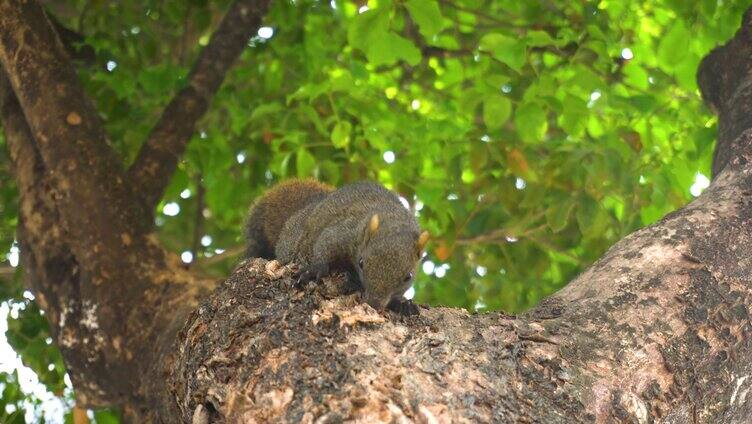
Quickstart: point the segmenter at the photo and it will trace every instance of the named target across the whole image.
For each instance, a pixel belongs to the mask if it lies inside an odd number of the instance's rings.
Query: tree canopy
[[[433,237],[416,283],[414,296],[419,303],[465,307],[472,311],[523,311],[558,289],[622,237],[681,206],[708,185],[717,120],[702,103],[695,78],[700,59],[737,30],[749,1],[624,1],[384,0],[363,2],[294,0],[274,2],[260,29],[227,76],[195,134],[159,206],[155,219],[156,233],[165,246],[180,253],[186,266],[218,278],[226,276],[242,254],[242,223],[251,201],[271,185],[289,177],[313,177],[337,185],[363,179],[375,179],[401,194]],[[230,2],[205,0],[122,2],[62,0],[44,2],[50,16],[72,39],[80,79],[99,110],[114,147],[130,164],[169,100],[181,88],[201,48],[205,46]],[[0,292],[0,313],[8,315],[7,341],[48,392],[31,393],[11,360],[0,359],[0,422],[36,421],[43,413],[43,399],[60,396],[69,419],[72,395],[60,354],[50,342],[46,321],[22,283],[15,232],[18,219],[17,195],[4,142],[0,134]],[[114,422],[116,413],[99,411],[96,422]]]

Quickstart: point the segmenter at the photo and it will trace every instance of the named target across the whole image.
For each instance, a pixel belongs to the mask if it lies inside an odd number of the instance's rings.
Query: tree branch
[[[45,13],[53,26],[68,54],[74,60],[79,61],[87,65],[95,63],[96,57],[96,53],[93,47],[84,43],[85,38],[82,34],[64,26],[53,14]]]
[[[33,291],[37,302],[48,318],[52,337],[60,348],[74,386],[78,404],[87,407],[126,405],[136,415],[163,396],[161,370],[154,370],[156,359],[169,350],[173,338],[185,316],[213,286],[213,282],[196,278],[184,272],[178,259],[167,254],[152,240],[146,241],[135,234],[121,233],[121,247],[115,250],[124,256],[125,263],[120,271],[108,267],[109,275],[95,274],[86,259],[74,254],[68,242],[73,240],[60,215],[56,193],[50,190],[50,177],[19,105],[8,82],[0,71],[0,115],[19,191],[19,215],[18,238],[26,283]],[[91,250],[99,250],[99,260],[108,264],[111,260],[109,251],[94,245]]]
[[[86,370],[88,364],[62,339],[61,312],[67,310],[68,317],[80,315],[80,300],[77,296],[81,286],[77,263],[70,251],[70,246],[63,241],[67,238],[52,194],[44,188],[50,186],[50,179],[20,106],[4,73],[0,68],[0,117],[12,164],[13,171],[19,190],[19,222],[17,234],[26,283],[33,291],[38,304],[45,312],[50,324],[50,332],[59,347],[69,369]],[[86,385],[78,384],[82,376],[80,372],[70,374],[76,387],[82,387],[81,394],[94,404],[99,403],[96,394],[85,389]],[[131,386],[119,385],[123,381],[116,383],[117,391],[129,390]],[[69,328],[78,325],[75,321],[67,319]]]
[[[205,205],[205,189],[203,181],[203,173],[200,171],[196,177],[196,211],[194,217],[193,237],[191,244],[191,252],[195,263],[198,259],[199,255],[198,254],[201,247],[201,242],[204,232],[204,214],[203,216]]]
[[[84,94],[67,57],[50,24],[36,2],[0,1],[0,62],[9,74],[10,84],[0,74],[0,96],[3,127],[20,193],[18,238],[26,276],[39,304],[49,319],[51,332],[61,350],[76,390],[77,404],[87,407],[126,404],[139,411],[157,403],[164,393],[163,382],[154,366],[169,348],[185,316],[214,284],[184,271],[178,258],[167,253],[143,230],[150,227],[134,204],[117,158],[108,144],[94,109]]]
[[[0,266],[0,280],[10,279],[11,278],[15,275],[16,270],[17,269],[11,266],[1,265]]]
[[[247,247],[244,245],[237,245],[239,246],[234,246],[227,249],[222,253],[216,254],[210,257],[203,257],[198,260],[197,265],[202,268],[230,259],[235,259],[246,251]]]
[[[5,70],[31,130],[36,148],[50,177],[50,183],[59,194],[57,205],[71,237],[71,247],[80,256],[97,255],[90,247],[98,244],[110,247],[121,243],[118,231],[138,231],[144,228],[141,211],[135,206],[125,181],[124,174],[120,161],[107,139],[97,113],[91,102],[86,96],[63,46],[40,6],[34,1],[9,0],[0,3],[0,62]],[[113,235],[107,240],[106,233]]]
[[[152,210],[160,199],[194,131],[197,120],[202,117],[207,110],[211,99],[221,84],[227,71],[246,47],[250,38],[257,30],[269,6],[269,0],[238,0],[233,3],[207,45],[202,51],[189,76],[187,85],[169,103],[128,171],[130,180],[135,186],[146,208]]]
[[[739,146],[733,143],[738,140],[741,133],[752,126],[752,81],[750,77],[752,70],[752,7],[745,12],[741,27],[735,36],[723,46],[718,47],[709,53],[701,62],[697,76],[698,85],[706,104],[719,115],[719,131],[717,145],[714,152],[712,169],[713,175],[717,175],[731,158],[738,154]]]

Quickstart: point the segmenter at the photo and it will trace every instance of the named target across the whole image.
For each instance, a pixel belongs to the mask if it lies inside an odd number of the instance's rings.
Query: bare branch
[[[717,145],[714,151],[712,171],[714,176],[718,175],[730,160],[742,152],[737,142],[741,133],[752,126],[752,102],[752,82],[749,77],[752,72],[752,45],[749,40],[752,36],[752,7],[744,15],[741,27],[733,39],[710,52],[701,62],[697,76],[697,81],[705,103],[719,115],[719,131]]]
[[[62,46],[39,6],[33,2],[0,1],[0,61],[9,74],[10,84],[0,75],[0,98],[3,127],[20,194],[18,238],[27,280],[50,322],[52,336],[60,347],[76,389],[77,403],[86,407],[122,404],[138,396],[138,404],[147,396],[158,397],[162,391],[155,390],[148,395],[139,390],[146,369],[169,350],[155,347],[157,339],[170,339],[177,331],[182,318],[213,285],[211,281],[194,277],[183,270],[177,258],[166,253],[153,238],[140,231],[149,226],[132,200],[119,161],[108,145],[94,109],[84,95]],[[87,310],[94,318],[95,326],[82,319]],[[95,353],[79,355],[84,350]]]
[[[243,245],[239,245],[237,246],[231,247],[219,254],[209,257],[202,258],[198,261],[197,265],[203,268],[229,259],[233,259],[244,253],[247,247]]]
[[[196,177],[196,187],[197,191],[196,200],[196,209],[194,217],[194,221],[193,236],[191,246],[191,250],[194,260],[198,258],[198,254],[201,244],[200,244],[204,229],[204,217],[203,213],[205,206],[205,187],[202,180],[203,173],[199,173]]]
[[[9,279],[15,275],[16,269],[15,267],[3,265],[0,265],[0,280],[5,279]]]
[[[207,110],[211,99],[221,84],[228,70],[247,45],[249,39],[256,31],[269,6],[269,0],[237,0],[231,7],[196,62],[188,78],[188,84],[169,103],[129,170],[129,177],[148,210],[152,210],[161,197],[194,131],[197,120],[201,118]]]
[[[98,178],[110,179],[120,168],[120,162],[107,142],[103,128],[91,101],[86,97],[67,54],[52,25],[39,5],[34,1],[24,2],[11,0],[0,3],[0,59],[36,139],[41,154],[50,170],[69,174],[79,180],[89,181]],[[76,167],[71,161],[86,163],[87,167]],[[41,86],[55,89],[40,90]]]
[[[54,15],[47,13],[47,17],[54,28],[65,48],[69,56],[75,61],[79,61],[87,65],[91,65],[95,63],[96,57],[96,52],[92,46],[84,43],[85,37],[79,32],[73,30],[63,25]]]

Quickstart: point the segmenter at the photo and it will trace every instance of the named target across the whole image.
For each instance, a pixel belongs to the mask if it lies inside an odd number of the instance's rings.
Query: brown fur
[[[334,190],[332,186],[310,179],[305,180],[291,179],[276,185],[255,201],[250,211],[246,224],[246,231],[247,244],[246,257],[259,257],[273,260],[275,256],[275,247],[285,223],[289,218],[299,210],[310,204],[322,200],[326,195]]]
[[[402,204],[396,194],[374,182],[361,182],[344,186],[325,196],[321,201],[309,204],[291,217],[284,227],[276,245],[276,258],[283,263],[294,261],[303,266],[303,279],[315,279],[335,269],[343,269],[349,272],[361,286],[365,300],[377,309],[383,309],[390,302],[402,303],[404,293],[410,286],[422,252],[421,239],[424,245],[428,235],[422,236],[416,219]]]
[[[295,262],[302,267],[299,283],[315,280],[334,270],[347,271],[360,286],[364,300],[376,309],[388,308],[404,314],[417,314],[417,307],[402,297],[410,286],[428,236],[426,232],[421,233],[416,219],[402,204],[396,194],[374,182],[363,182],[347,185],[336,190],[329,186],[309,180],[305,181],[294,180],[277,185],[258,200],[251,210],[247,225],[248,257],[276,258],[283,263]]]

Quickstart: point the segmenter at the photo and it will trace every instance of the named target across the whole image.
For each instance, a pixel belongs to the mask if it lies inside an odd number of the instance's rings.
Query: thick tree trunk
[[[188,78],[188,84],[168,107],[133,166],[127,170],[110,145],[92,102],[85,95],[66,51],[40,6],[35,1],[0,1],[0,100],[4,130],[20,192],[18,237],[28,284],[48,318],[53,339],[60,347],[76,391],[77,405],[95,407],[120,404],[134,421],[151,414],[158,404],[168,403],[161,371],[154,368],[162,363],[188,313],[217,283],[186,272],[177,256],[163,250],[152,233],[152,211],[168,181],[178,157],[191,135],[193,122],[200,117],[227,70],[255,32],[266,9],[268,1],[238,0],[233,4]],[[189,129],[165,134],[165,130],[179,126]],[[166,151],[173,152],[173,158],[165,159]],[[145,182],[145,175],[154,177]]]
[[[183,271],[175,257],[162,249],[150,233],[151,211],[191,133],[173,129],[182,118],[194,122],[203,113],[229,67],[259,23],[268,3],[236,0],[191,74],[191,82],[168,107],[131,169],[126,170],[107,143],[95,111],[77,83],[74,70],[54,30],[36,3],[8,0],[0,4],[0,63],[8,78],[0,77],[3,125],[21,194],[19,238],[29,283],[50,320],[52,332],[70,370],[81,406],[123,405],[132,420],[193,423],[291,421],[434,422],[467,421],[567,423],[576,422],[748,422],[752,416],[752,325],[749,308],[752,303],[752,123],[748,107],[752,102],[750,12],[734,39],[705,58],[698,77],[706,100],[719,112],[721,126],[711,187],[691,204],[617,243],[605,256],[568,286],[525,315],[475,314],[448,308],[423,309],[420,316],[408,318],[374,312],[354,295],[338,296],[344,283],[336,276],[303,292],[292,289],[292,270],[264,260],[247,260],[199,306],[215,284]],[[142,190],[152,177],[156,184],[148,190]]]

